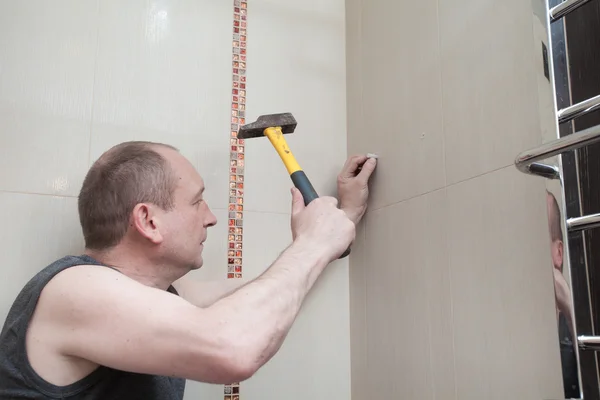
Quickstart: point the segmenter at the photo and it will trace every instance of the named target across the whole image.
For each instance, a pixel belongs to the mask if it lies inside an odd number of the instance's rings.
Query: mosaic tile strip
[[[234,0],[233,54],[232,61],[233,79],[231,101],[230,171],[229,176],[229,216],[228,221],[229,227],[228,246],[228,278],[242,278],[242,239],[243,233],[244,157],[244,140],[237,137],[240,125],[245,124],[246,90],[246,19],[247,1]]]
[[[230,153],[228,225],[228,256],[227,279],[242,279],[243,231],[244,191],[244,140],[237,137],[240,125],[245,124],[246,101],[246,64],[247,24],[247,1],[241,0],[234,0],[232,55],[232,81],[231,104]],[[240,400],[240,387],[239,382],[224,386],[224,400]]]

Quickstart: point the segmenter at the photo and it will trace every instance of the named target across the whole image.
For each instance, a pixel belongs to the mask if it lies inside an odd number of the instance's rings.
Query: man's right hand
[[[355,225],[347,216],[345,212],[337,208],[338,202],[336,198],[324,196],[314,200],[308,206],[304,205],[303,197],[298,189],[292,187],[292,205],[291,226],[294,242],[303,243],[322,256],[329,262],[333,261],[339,258],[355,239]]]

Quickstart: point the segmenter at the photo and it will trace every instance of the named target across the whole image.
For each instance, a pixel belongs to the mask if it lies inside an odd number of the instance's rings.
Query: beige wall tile
[[[184,400],[211,399],[219,399],[223,398],[224,389],[223,385],[207,384],[197,382],[193,381],[186,381],[186,388],[184,398]]]
[[[295,323],[281,349],[254,377],[242,384],[243,398],[249,400],[277,400],[283,397],[292,400],[314,399],[319,400],[343,400],[350,399],[350,366],[349,301],[347,258],[332,263],[321,277],[309,295]],[[243,271],[245,277],[251,279],[261,274],[291,242],[290,216],[285,214],[246,212],[244,218],[244,248]]]
[[[352,152],[380,154],[380,166],[373,180],[372,206],[376,209],[443,187],[445,183],[444,169],[441,77],[438,42],[437,2],[433,0],[424,0],[416,2],[393,2],[381,0],[363,2],[362,10],[360,51],[361,55],[362,82],[353,84],[361,87],[363,120],[358,126],[350,127],[349,146]],[[348,109],[349,113],[360,109],[355,103],[356,98],[350,98],[348,103],[354,107]],[[399,15],[403,15],[401,24],[398,19]]]
[[[534,51],[541,51],[538,42],[533,46],[532,36],[533,32],[531,2],[512,0],[500,2],[489,0],[441,0],[439,5],[441,53],[443,71],[444,125],[448,185],[510,165],[518,153],[539,144],[541,139],[537,91],[537,78],[534,68]]]
[[[458,399],[503,398],[562,398],[562,385],[549,244],[547,228],[545,187],[543,179],[522,175],[513,166],[448,188],[448,241],[449,261],[452,275],[455,351]]]
[[[94,98],[94,112],[91,148],[91,162],[95,161],[99,155],[113,145],[128,140],[149,140],[163,142],[176,146],[194,164],[205,180],[207,188],[207,200],[212,207],[227,208],[229,157],[231,72],[232,52],[231,47],[233,10],[231,4],[206,1],[163,2],[134,0],[129,2],[104,1],[100,9],[102,23],[99,29],[98,60]]]
[[[0,3],[0,190],[63,195],[75,195],[80,185],[89,156],[90,124],[94,75],[95,49],[97,38],[98,0],[59,0],[54,2],[4,1]]]
[[[0,192],[0,217],[4,223],[4,227],[0,232],[0,242],[2,246],[0,253],[0,269],[2,277],[0,281],[0,320],[3,322],[14,300],[24,285],[38,272],[54,261],[66,255],[79,255],[83,250],[84,244],[77,212],[77,203],[76,198]]]
[[[388,207],[371,212],[367,218],[366,233],[367,333],[368,343],[367,348],[368,392],[370,396],[397,398],[455,399],[453,352],[452,317],[450,277],[447,258],[446,231],[446,194],[444,189]]]
[[[249,7],[248,46],[248,66],[247,121],[251,122],[261,115],[291,111],[299,122],[296,132],[286,136],[289,146],[319,194],[334,194],[336,177],[346,158],[346,118],[344,0],[328,1],[310,0],[301,2],[256,0]],[[246,181],[245,204],[246,210],[272,212],[289,212],[288,194],[292,183],[279,157],[265,137],[246,140]]]
[[[232,52],[231,46],[233,9],[230,3],[188,0],[173,2],[134,0],[125,3],[115,0],[102,1],[100,9],[101,23],[99,27],[98,60],[94,98],[94,123],[139,128],[174,134],[194,134],[201,137],[206,135],[211,139],[229,135]]]
[[[362,52],[362,19],[361,15],[362,7],[362,0],[346,0],[346,90],[347,96],[346,100],[347,108],[347,138],[348,154],[371,152],[365,144],[370,134],[365,132],[362,125],[363,115],[362,88],[362,65],[363,61]]]
[[[90,120],[65,118],[57,115],[46,115],[26,110],[0,106],[0,190],[15,192],[59,195],[64,196],[76,196],[79,192],[89,164]]]

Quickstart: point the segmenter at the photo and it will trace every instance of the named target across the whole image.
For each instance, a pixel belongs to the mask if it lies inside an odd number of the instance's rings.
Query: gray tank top
[[[90,400],[183,400],[185,380],[174,378],[124,372],[101,366],[82,380],[67,386],[60,387],[50,384],[37,375],[29,363],[25,346],[26,331],[43,288],[58,273],[68,268],[80,265],[103,265],[88,256],[67,256],[48,266],[33,277],[22,290],[12,305],[0,335],[0,400],[19,400],[23,399],[34,400],[43,399]],[[176,290],[171,286],[168,291],[177,296]]]

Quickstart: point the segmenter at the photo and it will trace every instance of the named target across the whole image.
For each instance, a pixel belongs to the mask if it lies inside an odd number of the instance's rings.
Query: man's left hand
[[[338,176],[337,184],[340,207],[355,224],[359,223],[367,209],[367,202],[369,194],[368,182],[377,164],[376,159],[367,157],[366,155],[355,155],[347,159],[347,160],[342,170]]]

